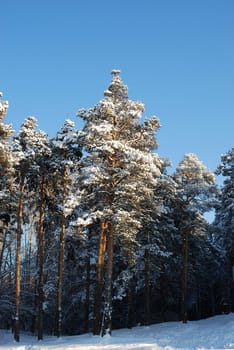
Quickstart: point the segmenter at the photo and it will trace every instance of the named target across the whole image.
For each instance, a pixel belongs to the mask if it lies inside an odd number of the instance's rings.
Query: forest
[[[29,332],[41,340],[44,334],[51,334],[57,337],[91,332],[95,335],[111,334],[111,330],[174,320],[189,321],[234,311],[234,147],[220,157],[220,163],[213,174],[194,154],[186,153],[173,174],[169,174],[170,161],[161,157],[158,152],[157,133],[161,125],[158,117],[143,118],[144,103],[129,100],[127,87],[122,81],[119,70],[112,70],[112,79],[101,101],[91,108],[78,110],[77,116],[83,121],[83,129],[77,129],[73,121],[67,119],[53,139],[37,127],[37,119],[32,116],[26,118],[17,132],[4,119],[8,109],[8,103],[0,94],[0,329],[12,329],[16,342],[20,341],[20,332]],[[205,213],[210,211],[215,212],[212,224],[206,220]],[[223,183],[220,187],[216,182],[216,175],[222,175]]]

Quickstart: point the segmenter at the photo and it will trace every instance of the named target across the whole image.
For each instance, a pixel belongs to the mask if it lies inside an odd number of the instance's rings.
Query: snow
[[[179,322],[169,322],[147,326],[140,326],[130,329],[113,330],[112,335],[103,337],[87,334],[76,336],[65,336],[60,338],[52,337],[45,337],[43,341],[38,342],[35,337],[25,335],[21,335],[21,339],[20,343],[13,342],[11,333],[8,331],[0,330],[0,349],[3,350],[93,350],[183,350],[190,350],[195,349],[199,350],[212,349],[234,349],[234,314],[216,316],[208,319],[197,321],[191,321],[186,324]]]

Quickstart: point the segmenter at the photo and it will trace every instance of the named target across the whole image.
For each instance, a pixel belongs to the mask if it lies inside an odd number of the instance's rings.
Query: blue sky
[[[111,79],[110,72],[113,68],[122,69],[122,78],[129,88],[129,97],[133,100],[139,100],[145,103],[145,116],[157,115],[161,121],[162,127],[157,136],[159,144],[158,152],[161,156],[170,158],[175,168],[186,153],[194,152],[210,170],[214,170],[220,161],[220,155],[228,151],[234,144],[234,0],[228,0],[55,0],[1,0],[0,5],[1,18],[0,57],[0,89],[4,94],[3,99],[9,100],[10,106],[6,121],[13,124],[16,131],[27,116],[32,115],[36,116],[41,129],[53,136],[67,118],[74,120],[79,127],[79,122],[75,115],[78,109],[91,107],[100,100]]]

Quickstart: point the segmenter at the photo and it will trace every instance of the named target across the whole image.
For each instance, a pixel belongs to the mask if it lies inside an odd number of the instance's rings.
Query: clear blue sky
[[[185,153],[194,152],[210,170],[214,170],[220,161],[220,155],[228,151],[234,144],[234,0],[38,0],[0,0],[1,25],[0,48],[0,89],[4,94],[3,99],[9,100],[10,106],[6,121],[13,124],[16,131],[27,116],[35,115],[42,130],[53,136],[67,117],[79,124],[75,115],[78,109],[84,107],[91,107],[100,100],[111,79],[110,72],[113,68],[122,69],[122,78],[129,88],[129,97],[134,100],[139,100],[145,103],[145,116],[157,115],[160,119],[162,127],[158,135],[159,146],[158,152],[161,156],[170,158],[175,168]]]

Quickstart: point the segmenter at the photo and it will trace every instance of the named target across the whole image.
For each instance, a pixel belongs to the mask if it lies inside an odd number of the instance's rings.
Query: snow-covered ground
[[[35,337],[22,335],[20,343],[13,342],[11,333],[0,329],[0,349],[3,350],[102,350],[158,350],[197,349],[201,350],[210,349],[234,349],[234,313],[227,315],[220,315],[204,320],[188,322],[186,325],[179,322],[170,322],[153,325],[146,327],[142,326],[136,327],[130,330],[128,329],[114,330],[112,336],[99,337],[88,334],[77,336],[63,337],[59,339],[52,337],[47,337],[42,341],[38,342]]]

